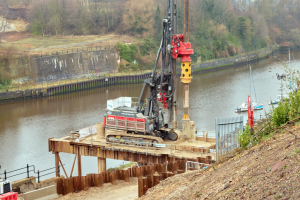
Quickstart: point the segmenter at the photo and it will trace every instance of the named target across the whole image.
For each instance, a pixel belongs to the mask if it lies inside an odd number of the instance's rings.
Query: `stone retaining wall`
[[[9,74],[11,78],[13,83],[18,83],[22,84],[31,81],[35,81],[36,83],[49,82],[68,79],[75,79],[83,77],[89,77],[98,76],[106,72],[113,71],[117,69],[117,60],[119,59],[119,55],[114,47],[110,49],[107,49],[91,51],[86,50],[82,51],[65,54],[61,54],[41,57],[23,57],[12,59],[9,66]]]

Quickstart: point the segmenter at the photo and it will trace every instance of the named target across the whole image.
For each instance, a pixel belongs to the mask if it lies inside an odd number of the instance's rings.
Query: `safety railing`
[[[25,167],[10,171],[6,172],[8,171],[4,170],[4,173],[0,174],[0,176],[3,175],[4,175],[4,180],[6,180],[13,177],[24,174],[28,174],[27,175],[26,177],[29,178],[30,176],[30,172],[34,172],[32,173],[37,174],[38,183],[40,183],[40,177],[47,176],[45,175],[50,175],[50,174],[58,172],[58,176],[60,176],[60,167],[63,165],[59,165],[55,167],[50,168],[40,171],[38,169],[37,173],[35,170],[35,166],[33,165],[28,165],[28,163],[26,167]],[[52,169],[58,169],[56,170],[46,174],[40,175],[40,173],[51,170]],[[8,174],[19,171],[24,170],[25,168],[25,172],[20,172],[22,173],[15,174],[8,176]]]
[[[45,175],[50,175],[50,174],[58,172],[58,177],[60,177],[60,166],[61,166],[63,165],[58,165],[58,166],[47,169],[40,171],[38,169],[37,173],[38,177],[37,175],[38,181],[39,184],[40,182],[40,177],[47,176]],[[46,174],[40,175],[40,173],[51,170],[52,169],[58,169],[55,171],[53,171]]]
[[[195,170],[200,169],[204,169],[211,166],[210,164],[201,163],[189,161],[187,161],[186,164],[186,172],[188,169]]]
[[[33,171],[35,174],[35,167],[34,165],[30,165],[30,167],[27,163],[27,166],[22,168],[17,169],[12,171],[6,172],[8,171],[4,170],[4,173],[0,174],[0,176],[3,175],[4,175],[4,180],[6,180],[8,178],[14,177],[19,175],[26,174],[27,174],[27,178],[29,178],[30,171],[31,173]],[[17,172],[18,171],[23,170],[26,169],[26,171],[21,173],[15,174],[10,176],[6,175],[9,174],[13,172]],[[32,169],[30,170],[30,168],[34,168]]]
[[[109,104],[108,109],[112,109],[110,110],[117,108],[121,110],[131,108],[133,108],[137,106],[138,102],[139,99],[136,97],[118,97],[120,98],[112,99],[108,100],[107,102],[108,106]]]

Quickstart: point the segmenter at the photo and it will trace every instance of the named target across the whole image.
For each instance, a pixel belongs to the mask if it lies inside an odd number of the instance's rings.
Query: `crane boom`
[[[127,143],[132,140],[149,142],[153,145],[162,141],[160,138],[166,138],[174,141],[180,139],[182,135],[177,128],[176,109],[177,94],[175,89],[176,81],[176,59],[181,56],[181,81],[184,85],[184,101],[183,105],[184,111],[183,124],[183,135],[188,138],[191,137],[191,132],[190,127],[192,123],[189,118],[189,84],[191,81],[191,62],[190,55],[194,53],[192,46],[188,41],[188,10],[189,0],[184,0],[185,10],[185,27],[184,34],[176,34],[177,24],[177,11],[176,13],[177,0],[168,0],[168,16],[162,21],[163,29],[162,39],[157,54],[154,67],[150,78],[144,80],[143,87],[136,107],[126,107],[126,105],[122,105],[108,111],[104,117],[104,124],[107,129],[122,130],[126,133],[111,133],[107,138],[108,141],[114,141]],[[163,112],[159,106],[158,101],[162,102],[164,108],[168,110],[168,119],[164,120]],[[160,56],[162,60],[161,65],[161,72],[156,74],[158,62]],[[127,136],[128,133],[137,134],[137,136]],[[145,100],[147,102],[145,107],[144,105]]]

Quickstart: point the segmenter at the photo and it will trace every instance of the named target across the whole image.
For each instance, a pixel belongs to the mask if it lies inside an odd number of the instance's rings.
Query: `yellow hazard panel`
[[[182,62],[181,69],[181,82],[184,83],[190,83],[192,78],[191,73],[191,62]]]
[[[120,139],[122,137],[120,136],[116,136],[117,139]]]
[[[183,119],[189,119],[189,115],[188,114],[184,114]]]

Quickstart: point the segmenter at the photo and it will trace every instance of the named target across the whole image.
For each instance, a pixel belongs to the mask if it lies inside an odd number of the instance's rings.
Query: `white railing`
[[[110,110],[114,110],[116,108],[121,107],[125,107],[123,106],[127,107],[132,108],[137,106],[138,102],[138,99],[140,98],[134,97],[120,97],[116,99],[113,99],[107,100],[107,109]],[[143,102],[144,104],[147,102]]]
[[[186,172],[189,168],[192,169],[201,169],[212,166],[209,164],[195,162],[189,161],[187,161],[186,164]]]

